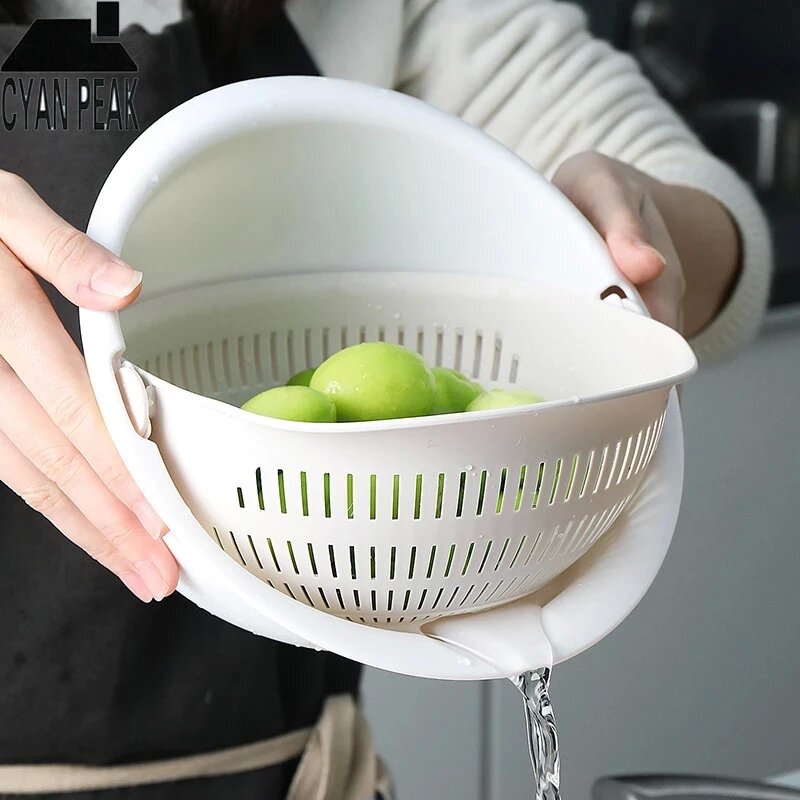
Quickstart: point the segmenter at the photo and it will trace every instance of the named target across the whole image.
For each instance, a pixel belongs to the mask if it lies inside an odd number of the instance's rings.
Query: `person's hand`
[[[728,210],[712,195],[691,187],[664,183],[630,166],[593,152],[572,156],[564,161],[553,176],[553,182],[589,220],[604,239],[612,258],[622,273],[638,290],[653,317],[692,338],[703,331],[724,308],[737,282],[741,267],[741,243],[737,225]]]
[[[564,161],[553,176],[553,182],[588,219],[605,241],[611,256],[622,274],[636,287],[653,318],[677,330],[682,328],[684,295],[686,287],[682,265],[666,223],[653,196],[654,180],[629,166],[597,153],[589,152],[573,156]]]
[[[142,601],[159,600],[174,591],[179,573],[176,562],[161,538],[166,528],[137,487],[113,445],[96,404],[82,356],[60,322],[35,276],[45,279],[76,305],[98,310],[121,309],[137,298],[142,276],[54,213],[21,178],[0,170],[0,480],[60,529],[67,537],[113,573]],[[6,535],[24,536],[26,531],[5,531]]]

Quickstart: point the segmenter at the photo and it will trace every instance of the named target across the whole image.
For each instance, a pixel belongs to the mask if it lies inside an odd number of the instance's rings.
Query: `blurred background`
[[[592,783],[600,776],[627,773],[690,773],[777,780],[800,787],[800,416],[800,0],[584,0],[595,33],[632,54],[663,95],[677,107],[709,148],[737,169],[758,194],[774,231],[776,265],[768,318],[759,340],[733,361],[704,369],[686,388],[683,402],[686,446],[686,480],[681,517],[668,558],[651,591],[623,626],[591,650],[554,670],[552,697],[561,733],[563,798],[570,800],[588,799]],[[510,683],[456,684],[409,679],[369,670],[365,684],[366,705],[381,750],[395,772],[400,799],[530,800],[532,789],[520,701]]]

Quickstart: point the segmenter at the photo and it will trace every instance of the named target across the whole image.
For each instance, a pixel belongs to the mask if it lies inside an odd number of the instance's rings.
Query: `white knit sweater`
[[[535,168],[549,176],[568,155],[592,149],[627,163],[663,181],[702,189],[723,202],[738,223],[743,247],[743,270],[731,298],[714,322],[692,342],[699,359],[706,361],[731,354],[755,336],[766,306],[771,264],[771,245],[765,218],[748,188],[732,170],[706,152],[676,114],[659,97],[631,59],[588,34],[584,14],[575,5],[551,0],[289,0],[287,11],[322,74],[401,90],[454,114],[479,127],[521,155]],[[136,21],[153,30],[180,17],[180,0],[126,0],[121,5],[121,25]],[[85,17],[93,13],[94,2],[62,3],[73,16],[78,8]],[[53,16],[52,2],[39,4],[44,16]]]

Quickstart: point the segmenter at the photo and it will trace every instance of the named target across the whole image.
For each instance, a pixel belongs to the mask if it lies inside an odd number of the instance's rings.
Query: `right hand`
[[[167,529],[130,476],[106,429],[92,391],[83,358],[59,320],[35,276],[45,279],[75,305],[96,310],[118,310],[132,303],[139,294],[142,275],[60,218],[20,177],[0,170],[0,480],[49,520],[71,540],[118,577],[140,601],[160,600],[176,588],[179,567],[161,538]]]

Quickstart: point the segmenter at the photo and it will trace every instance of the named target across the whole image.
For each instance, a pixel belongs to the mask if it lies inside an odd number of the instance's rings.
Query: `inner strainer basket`
[[[200,524],[227,555],[258,578],[302,603],[368,625],[415,629],[432,618],[502,604],[537,590],[580,558],[607,531],[633,497],[659,442],[669,390],[694,369],[694,358],[682,337],[647,318],[604,302],[526,281],[477,275],[360,272],[251,278],[162,294],[135,305],[121,316],[128,354],[150,389],[152,434],[176,487]],[[316,365],[337,350],[361,341],[397,342],[418,351],[430,364],[459,368],[487,387],[533,389],[549,401],[531,408],[372,423],[317,425],[265,419],[239,410],[237,406],[262,389],[283,384],[292,373]]]

